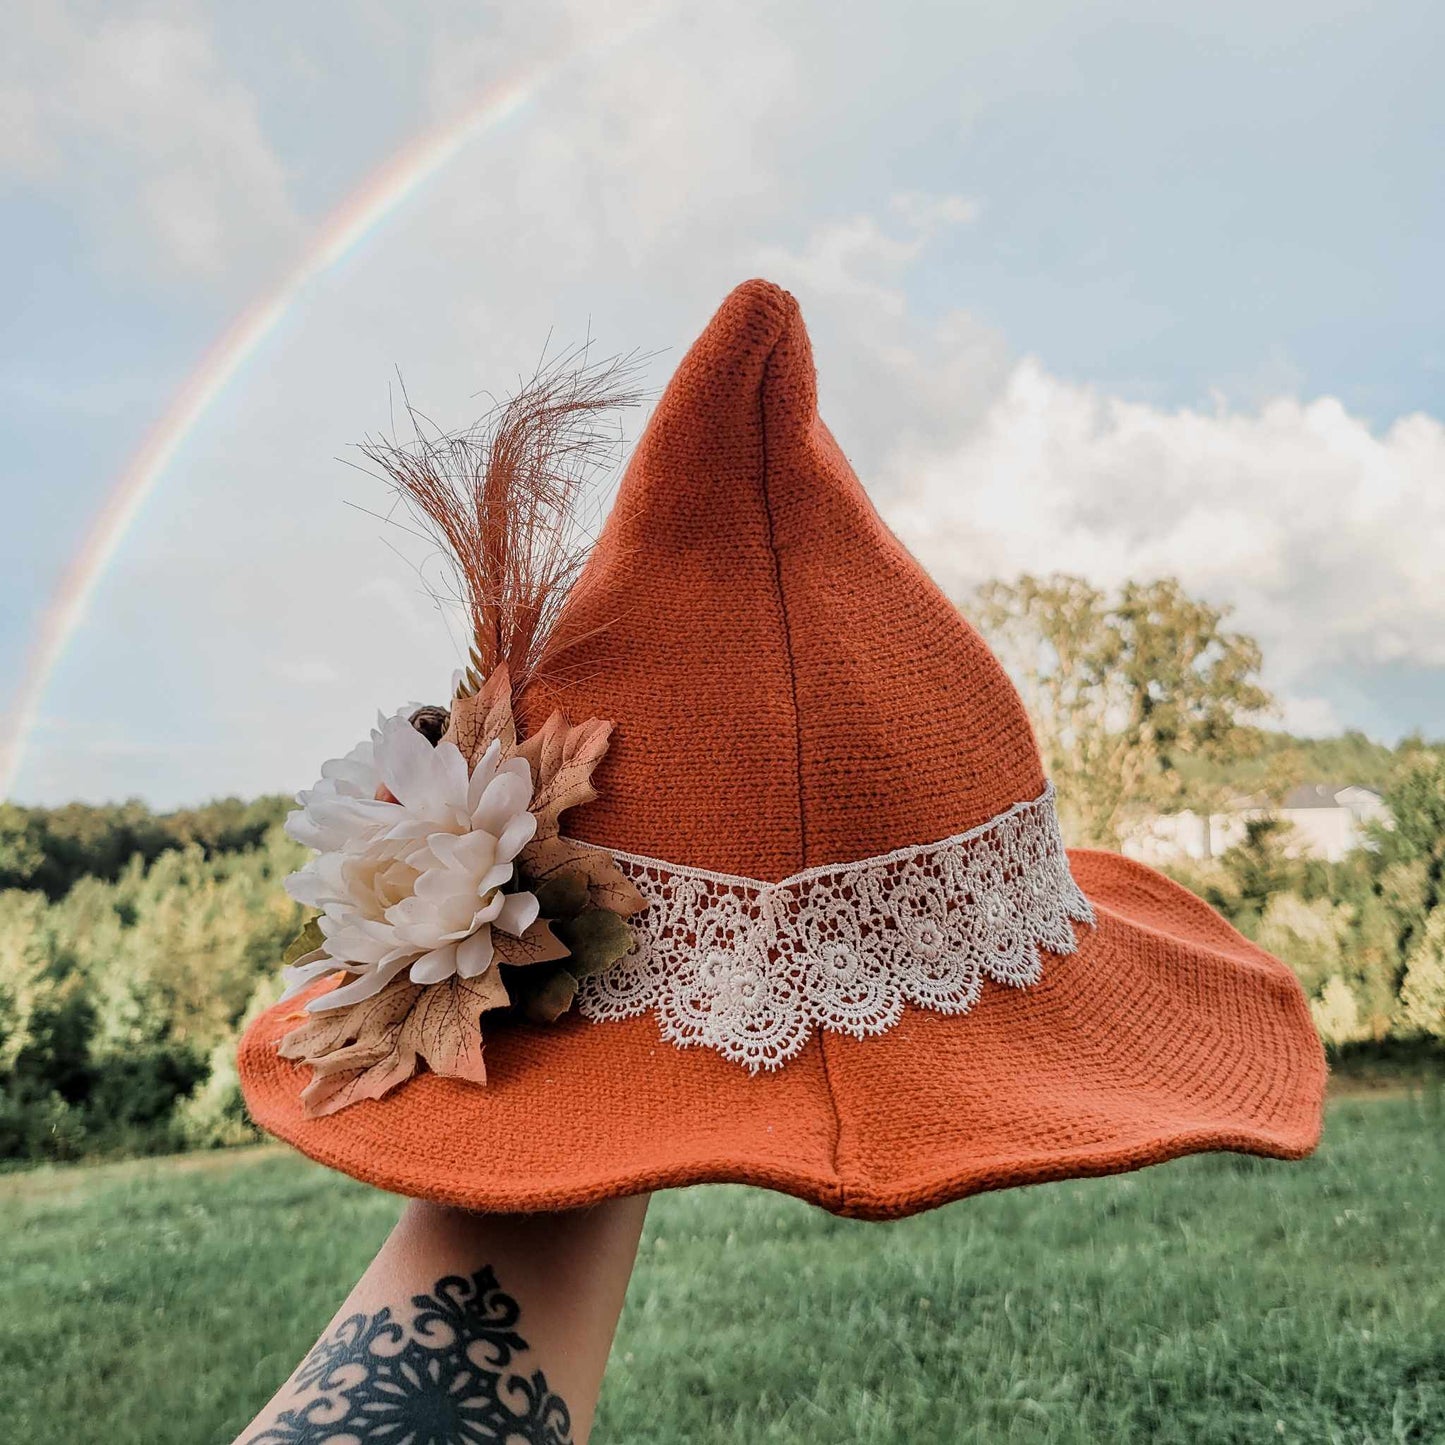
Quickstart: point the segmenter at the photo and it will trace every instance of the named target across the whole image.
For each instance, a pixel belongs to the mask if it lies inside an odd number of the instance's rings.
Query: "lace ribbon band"
[[[967,833],[860,861],[812,868],[775,883],[719,874],[619,851],[614,860],[648,898],[648,909],[633,920],[639,941],[632,953],[582,982],[577,1007],[591,1021],[617,1020],[655,1009],[663,1036],[681,1046],[706,1046],[754,1071],[777,1068],[798,1053],[816,1028],[862,1036],[884,1032],[898,1022],[906,1002],[947,1014],[965,1013],[979,998],[984,976],[1021,988],[1037,981],[1042,971],[1041,949],[1068,955],[1077,947],[1070,921],[1093,923],[1093,910],[1071,876],[1049,783],[1039,798],[1015,806]]]

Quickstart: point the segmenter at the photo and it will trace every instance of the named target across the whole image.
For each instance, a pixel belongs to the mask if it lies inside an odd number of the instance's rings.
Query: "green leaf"
[[[541,917],[553,920],[574,918],[587,907],[589,900],[589,882],[581,872],[566,872],[549,878],[533,890],[538,900]]]
[[[522,1012],[527,1019],[533,1022],[548,1024],[553,1023],[570,1009],[577,990],[577,978],[566,969],[558,969],[541,986],[526,997],[522,1005]]]
[[[553,930],[571,952],[568,968],[578,979],[599,971],[631,951],[634,940],[632,930],[621,916],[608,910],[591,908],[572,918],[558,920]]]
[[[299,959],[321,947],[325,940],[320,928],[318,918],[313,917],[303,927],[286,949],[283,955],[283,965],[290,966]]]

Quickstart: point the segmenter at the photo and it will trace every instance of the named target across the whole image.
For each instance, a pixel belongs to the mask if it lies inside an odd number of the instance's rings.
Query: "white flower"
[[[284,971],[291,994],[318,977],[342,968],[358,977],[308,1004],[313,1011],[343,1007],[376,994],[404,969],[419,984],[481,976],[493,963],[493,927],[518,937],[538,918],[538,904],[531,892],[502,890],[513,878],[515,858],[535,834],[536,819],[529,811],[533,781],[525,758],[500,759],[500,744],[494,742],[470,774],[457,746],[445,740],[434,748],[408,721],[409,709],[380,720],[371,737],[341,759],[326,762],[316,787],[298,794],[299,810],[289,814],[285,830],[296,840],[317,850],[318,856],[287,880],[287,891],[300,902],[319,909],[324,945]],[[379,801],[376,795],[382,785],[396,801]]]

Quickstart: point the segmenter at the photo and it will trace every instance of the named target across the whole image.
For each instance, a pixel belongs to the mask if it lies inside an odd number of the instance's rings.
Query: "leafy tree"
[[[1430,913],[1433,890],[1428,860],[1418,858],[1391,862],[1376,854],[1379,873],[1377,887],[1381,900],[1395,922],[1398,940],[1408,940],[1421,929]]]
[[[1445,750],[1411,746],[1382,796],[1392,818],[1388,826],[1375,825],[1372,841],[1396,893],[1409,902],[1401,915],[1400,949],[1407,953],[1423,927],[1424,919],[1445,902]]]
[[[1406,750],[1400,765],[1384,791],[1384,799],[1392,815],[1392,824],[1377,831],[1376,842],[1385,850],[1402,859],[1426,861],[1430,866],[1431,877],[1437,884],[1445,870],[1445,751],[1429,748]]]
[[[1311,1015],[1322,1038],[1326,1043],[1337,1047],[1348,1044],[1363,1042],[1372,1037],[1370,1026],[1363,1017],[1357,996],[1345,979],[1339,975],[1333,975],[1326,982],[1318,998],[1311,1000]]]
[[[46,860],[31,813],[27,810],[10,803],[0,803],[0,888],[27,888]]]
[[[1348,908],[1322,899],[1307,903],[1292,892],[1279,892],[1270,899],[1258,926],[1255,939],[1264,948],[1288,961],[1308,993],[1319,993],[1331,978],[1342,977],[1345,971],[1352,917]]]
[[[1399,993],[1403,972],[1396,919],[1382,898],[1373,893],[1351,908],[1352,924],[1346,943],[1350,964],[1349,975],[1371,1038],[1384,1039],[1395,1030],[1398,1022]]]
[[[1282,844],[1284,827],[1278,819],[1266,816],[1247,819],[1243,840],[1225,852],[1220,861],[1222,869],[1233,880],[1235,891],[1235,919],[1245,925],[1263,915],[1271,901],[1282,894],[1295,880],[1298,870],[1284,855]]]
[[[1258,680],[1261,655],[1254,640],[1224,628],[1227,612],[1189,596],[1175,579],[1128,583],[1113,597],[1078,577],[1059,574],[985,584],[975,596],[977,622],[1018,684],[1033,719],[1047,767],[1060,786],[1061,808],[1074,841],[1114,845],[1130,814],[1212,803],[1215,791],[1196,764],[1218,766],[1258,752],[1262,741],[1257,721],[1272,702]]]
[[[149,865],[136,853],[113,880],[82,876],[59,901],[49,902],[42,892],[0,892],[0,1158],[72,1158],[88,1153],[141,1152],[250,1137],[230,1060],[245,1016],[275,997],[279,956],[299,924],[301,910],[285,893],[280,882],[305,856],[272,821],[253,847],[208,855],[202,842],[164,849]],[[242,809],[211,832],[213,843],[266,820],[266,812]]]
[[[1445,1041],[1445,908],[1437,908],[1429,917],[1409,958],[1400,996],[1400,1018],[1409,1030]]]

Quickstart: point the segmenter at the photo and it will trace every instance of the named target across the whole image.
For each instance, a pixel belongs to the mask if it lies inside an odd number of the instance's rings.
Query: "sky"
[[[642,350],[653,395],[728,288],[764,274],[797,294],[813,337],[823,414],[886,517],[952,596],[1021,571],[1075,571],[1101,584],[1173,574],[1260,640],[1281,724],[1309,734],[1445,735],[1445,195],[1436,175],[1445,139],[1445,10],[1427,0],[951,3],[740,0],[725,7],[633,0],[205,5],[10,0],[0,71],[0,700],[0,783],[20,802],[142,798],[158,807],[296,788],[363,734],[376,710],[441,693],[461,650],[454,622],[433,601],[439,561],[383,520],[385,489],[354,467],[356,442],[393,426],[399,376],[412,400],[444,426],[468,423],[543,353],[591,337],[600,354]]]

